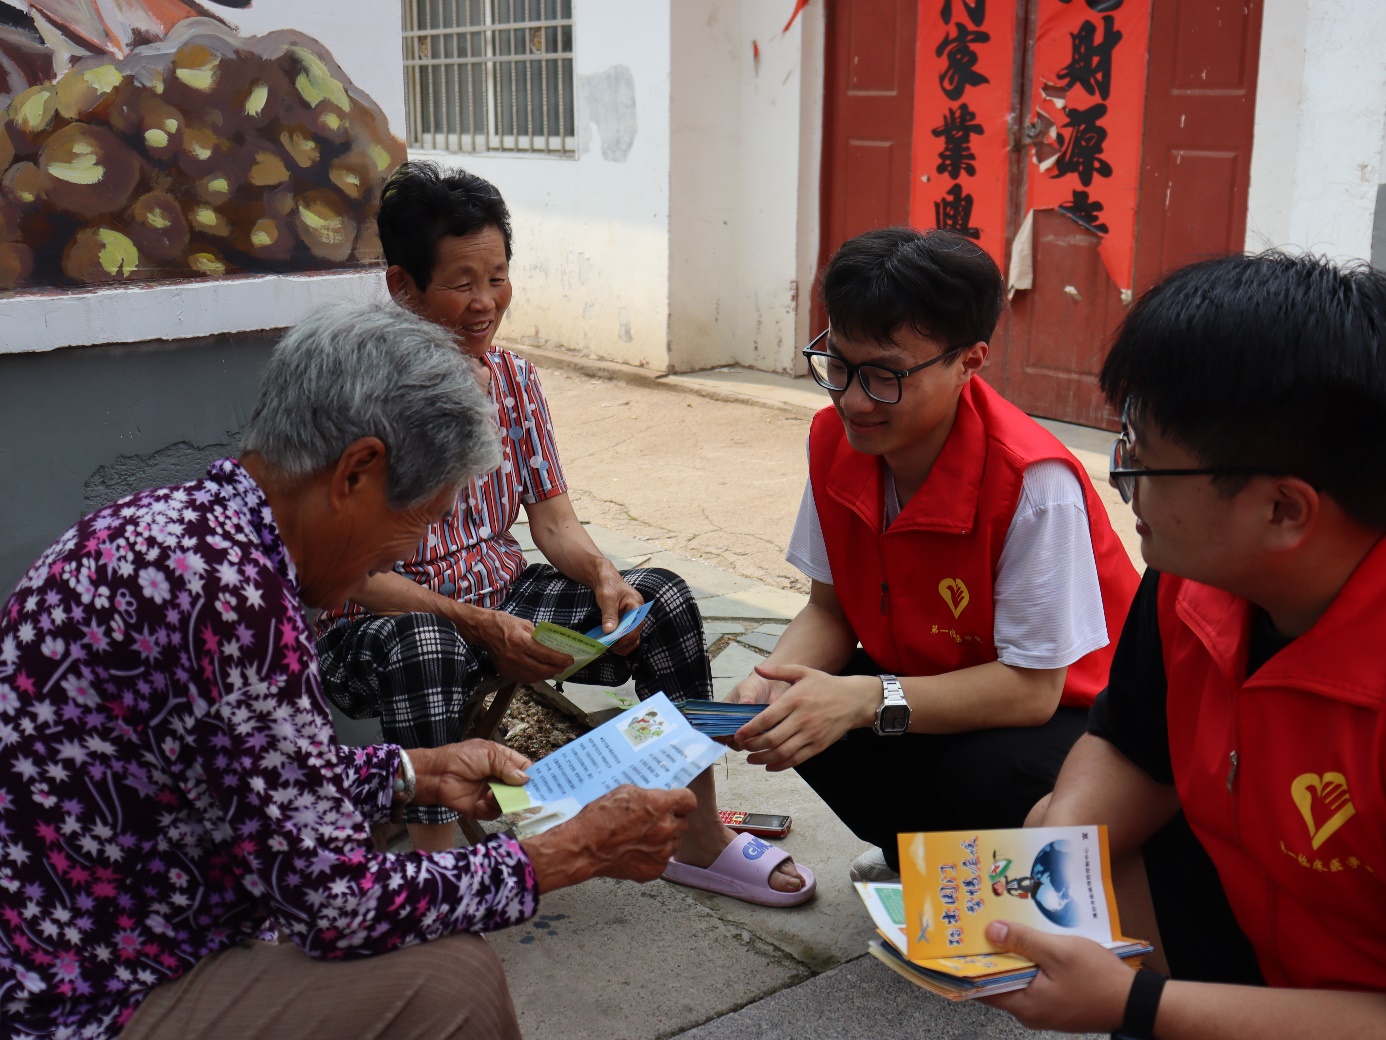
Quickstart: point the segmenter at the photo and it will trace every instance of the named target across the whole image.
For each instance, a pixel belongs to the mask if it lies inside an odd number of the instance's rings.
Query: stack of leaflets
[[[691,700],[683,703],[680,709],[694,729],[707,736],[731,736],[744,724],[768,706],[762,703],[746,704],[699,700]]]
[[[528,783],[518,787],[496,782],[490,784],[503,814],[518,838],[530,837],[568,820],[588,804],[624,783],[662,791],[685,786],[725,754],[726,748],[694,730],[663,693],[658,693],[528,767]]]
[[[1097,942],[1124,959],[1138,959],[1152,950],[1148,943],[1121,937],[1115,901],[1109,885],[1110,870],[1105,826],[1092,826],[900,835],[901,881],[893,883],[858,883],[854,886],[876,925],[880,938],[870,942],[867,952],[915,984],[950,1000],[966,1000],[1026,988],[1039,969],[1024,957],[996,951],[984,935],[990,920],[1018,921],[1049,933],[1082,936]]]
[[[554,677],[554,681],[562,682],[603,654],[613,645],[643,622],[652,605],[648,602],[626,613],[611,633],[604,633],[600,625],[585,634],[548,622],[542,622],[534,627],[533,638],[546,647],[574,658],[574,663],[560,674]]]

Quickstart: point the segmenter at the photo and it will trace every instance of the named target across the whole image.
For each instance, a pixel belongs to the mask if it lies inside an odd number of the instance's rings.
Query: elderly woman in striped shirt
[[[641,698],[663,691],[675,702],[712,696],[712,684],[699,612],[684,580],[657,567],[619,572],[596,548],[577,517],[568,495],[548,410],[536,371],[523,358],[493,343],[510,298],[511,231],[508,211],[496,187],[478,176],[410,162],[399,169],[384,188],[378,221],[391,293],[400,303],[448,331],[487,387],[502,436],[503,457],[499,467],[469,482],[446,517],[432,525],[413,557],[374,577],[347,604],[318,618],[325,687],[344,711],[357,718],[380,714],[386,740],[436,747],[457,739],[462,706],[487,674],[525,682],[550,679],[571,664],[570,658],[541,646],[531,635],[542,620],[584,631],[599,624],[610,632],[623,614],[649,600],[653,606],[642,626],[573,677],[579,682],[617,686],[633,678]],[[780,851],[726,829],[719,820],[712,776],[707,772],[692,785],[699,805],[667,878],[766,905],[788,905],[806,901],[814,891],[813,875]],[[442,807],[411,807],[405,818],[416,847],[442,849],[454,845],[456,813]],[[529,566],[510,529],[524,507],[535,544],[549,563]]]

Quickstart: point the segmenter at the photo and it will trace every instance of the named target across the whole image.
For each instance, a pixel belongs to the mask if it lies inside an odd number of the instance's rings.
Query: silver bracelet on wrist
[[[403,806],[413,802],[416,792],[417,777],[411,759],[405,750],[400,748],[400,775],[394,778],[392,788],[397,802]]]

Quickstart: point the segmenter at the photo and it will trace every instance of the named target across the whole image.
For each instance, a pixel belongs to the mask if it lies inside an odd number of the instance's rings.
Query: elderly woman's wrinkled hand
[[[586,828],[591,840],[605,858],[605,864],[595,873],[600,876],[644,882],[659,878],[689,826],[688,816],[696,807],[696,799],[688,789],[658,791],[623,785],[587,806],[571,823]]]
[[[415,803],[447,806],[472,819],[491,819],[500,814],[489,786],[491,780],[519,786],[529,779],[524,770],[533,763],[515,750],[490,741],[473,739],[436,748],[415,749],[408,752],[417,776]]]
[[[695,796],[688,790],[657,791],[623,785],[585,807],[571,820],[523,843],[535,870],[542,893],[598,876],[646,882],[660,877],[688,828],[688,817],[697,805]]]
[[[481,638],[490,653],[498,674],[504,679],[525,683],[547,681],[562,672],[573,663],[573,658],[544,646],[533,638],[534,626],[532,622],[501,611],[493,611],[488,613]]]
[[[594,595],[602,615],[602,628],[608,632],[615,629],[625,614],[641,606],[644,601],[643,596],[623,579],[614,567],[609,567],[605,579],[594,587]],[[620,656],[627,656],[638,648],[644,623],[642,623],[611,646],[611,652]]]

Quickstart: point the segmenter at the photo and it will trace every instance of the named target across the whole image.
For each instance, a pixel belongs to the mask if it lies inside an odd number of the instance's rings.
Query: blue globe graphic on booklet
[[[1067,928],[1077,927],[1080,922],[1080,902],[1074,895],[1075,881],[1081,882],[1082,873],[1077,852],[1072,842],[1061,839],[1046,844],[1036,856],[1031,869],[1031,877],[1036,884],[1032,897],[1035,905],[1046,918],[1059,926]]]

